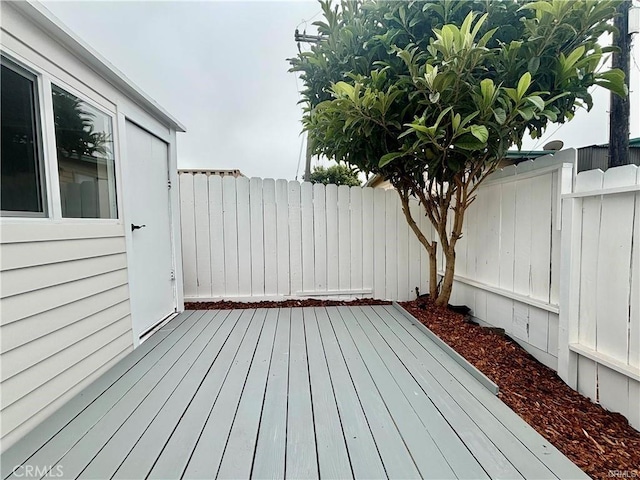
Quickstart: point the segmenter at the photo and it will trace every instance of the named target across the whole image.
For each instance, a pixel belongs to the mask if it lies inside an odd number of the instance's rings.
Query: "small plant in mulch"
[[[597,479],[604,479],[617,477],[640,478],[640,433],[631,427],[622,415],[608,411],[572,389],[559,378],[554,371],[541,364],[511,339],[493,330],[464,321],[463,315],[446,308],[437,307],[426,297],[410,302],[404,302],[402,306],[499,386],[501,399],[524,420],[590,476]]]

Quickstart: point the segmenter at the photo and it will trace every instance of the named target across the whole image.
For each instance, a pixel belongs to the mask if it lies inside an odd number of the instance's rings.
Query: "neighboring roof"
[[[185,132],[186,128],[151,98],[101,55],[76,35],[40,3],[30,0],[28,1],[16,1],[6,2],[26,16],[44,31],[81,59],[96,72],[143,107],[150,113],[169,126],[177,131]]]
[[[632,148],[640,148],[640,137],[636,138],[629,139],[629,147]],[[583,147],[579,147],[582,148],[591,148],[595,147],[600,148],[608,148],[609,144],[605,143],[606,144],[596,144]]]
[[[197,169],[179,169],[178,172],[180,174],[184,173],[191,174],[220,175],[221,176],[246,177],[239,169]]]
[[[550,155],[557,153],[557,151],[553,150],[531,150],[527,151],[515,150],[508,150],[504,158],[509,159],[517,160],[518,159],[525,159],[536,158],[541,156]]]

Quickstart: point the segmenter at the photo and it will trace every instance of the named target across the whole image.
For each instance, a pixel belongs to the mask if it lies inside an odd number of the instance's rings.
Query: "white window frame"
[[[112,111],[71,85],[30,62],[3,46],[0,53],[7,60],[35,77],[35,85],[37,92],[37,135],[40,149],[39,153],[41,166],[41,183],[44,213],[3,211],[0,218],[3,223],[9,222],[18,223],[46,222],[85,224],[96,224],[106,225],[123,223],[122,171],[120,167],[119,126],[117,111]],[[115,213],[116,218],[91,218],[63,217],[59,177],[52,92],[52,84],[73,95],[105,115],[110,119],[113,142],[113,162],[109,168],[110,175],[109,186],[113,186],[115,205],[110,201],[110,210]]]
[[[11,55],[7,55],[4,51],[1,54],[3,67],[8,68],[17,74],[33,82],[35,91],[33,99],[34,103],[34,120],[36,156],[39,183],[38,187],[40,192],[42,212],[38,212],[2,210],[0,215],[4,218],[19,218],[42,219],[49,218],[51,212],[50,197],[47,182],[46,150],[44,142],[44,117],[42,77],[39,73],[17,61]]]

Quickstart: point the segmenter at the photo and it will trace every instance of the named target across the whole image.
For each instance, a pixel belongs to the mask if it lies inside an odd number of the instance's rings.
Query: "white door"
[[[170,198],[169,194],[168,145],[163,141],[132,123],[126,121],[126,147],[127,153],[129,201],[126,227],[131,230],[132,244],[129,261],[130,294],[133,330],[136,339],[175,311],[176,304],[174,284]]]

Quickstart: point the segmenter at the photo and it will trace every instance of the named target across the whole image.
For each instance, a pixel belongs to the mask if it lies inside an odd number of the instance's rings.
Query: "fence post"
[[[558,348],[558,374],[563,381],[573,388],[577,390],[577,354],[570,350],[569,344],[578,342],[579,301],[580,271],[582,220],[581,208],[582,200],[578,198],[563,198],[561,205],[561,223],[560,282]],[[573,166],[569,164],[564,164],[559,176],[559,185],[560,195],[573,192]]]

